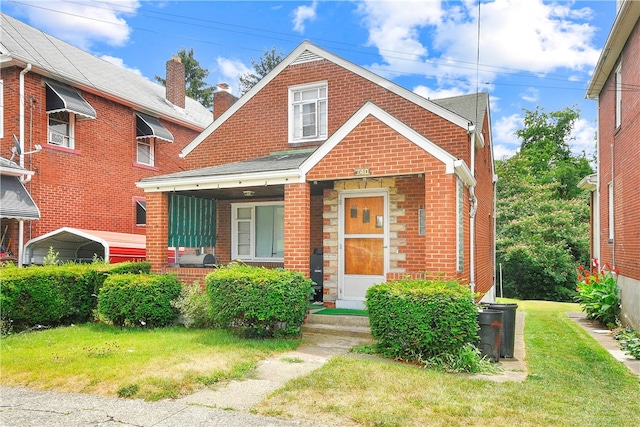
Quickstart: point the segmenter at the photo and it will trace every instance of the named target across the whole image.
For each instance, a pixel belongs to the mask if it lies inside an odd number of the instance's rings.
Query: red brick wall
[[[600,240],[600,261],[618,268],[623,276],[640,279],[640,195],[637,188],[640,178],[640,145],[638,136],[640,129],[640,96],[631,88],[640,87],[640,23],[638,21],[621,55],[622,61],[622,80],[623,88],[622,97],[621,126],[616,129],[615,124],[616,97],[615,80],[615,72],[611,73],[600,94],[599,103],[599,145],[598,150],[600,181],[600,225],[601,229]],[[615,240],[610,242],[608,221],[609,215],[608,184],[613,178],[614,198]],[[614,165],[613,175],[611,169],[612,153]]]
[[[25,75],[25,91],[27,102],[25,109],[25,145],[27,149],[36,144],[42,145],[43,151],[25,158],[25,167],[36,172],[28,186],[31,194],[41,211],[41,220],[32,222],[26,229],[25,241],[64,226],[119,232],[145,234],[145,227],[136,226],[135,206],[134,197],[146,197],[145,193],[135,186],[135,182],[147,177],[180,171],[186,168],[186,162],[178,157],[180,150],[200,133],[161,119],[162,124],[174,135],[175,143],[160,142],[156,144],[154,169],[135,165],[136,158],[135,117],[133,109],[91,93],[83,92],[82,96],[96,109],[97,119],[75,122],[75,150],[70,150],[48,145],[46,103],[46,90],[39,75],[31,72]],[[19,136],[18,69],[3,70],[5,110],[5,133],[0,144],[2,153],[10,153],[10,148],[13,144],[12,134]],[[33,99],[33,106],[29,105],[29,99]]]
[[[310,186],[306,183],[292,184],[285,185],[285,217],[284,238],[285,246],[284,251],[285,255],[284,264],[284,268],[297,271],[309,277],[310,234]]]
[[[324,81],[328,82],[328,131],[330,135],[334,132],[366,102],[371,101],[448,151],[455,156],[469,162],[469,145],[460,141],[467,141],[466,129],[462,129],[387,90],[328,61],[315,61],[307,63],[289,66],[215,131],[186,157],[190,168],[198,168],[258,157],[277,151],[290,150],[304,145],[288,143],[288,86]],[[320,144],[307,144],[315,147]]]

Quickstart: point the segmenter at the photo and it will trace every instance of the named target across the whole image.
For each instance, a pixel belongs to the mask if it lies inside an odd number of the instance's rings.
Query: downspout
[[[29,62],[24,69],[20,72],[19,77],[19,120],[20,148],[21,152],[20,157],[20,166],[24,168],[24,152],[25,151],[24,144],[24,115],[25,117],[24,108],[25,93],[24,84],[24,77],[31,69],[32,66]],[[23,266],[24,234],[24,220],[19,220],[18,253],[18,268]],[[27,175],[27,177],[20,180],[24,183],[29,182],[31,176]]]
[[[475,217],[477,209],[477,199],[475,195],[475,187],[470,185],[469,190],[470,212],[470,234],[469,238],[470,242],[470,287],[472,294],[475,294],[475,289],[476,285],[475,280]],[[470,164],[471,174],[475,179],[475,141],[476,137],[475,126],[471,125],[469,129],[471,137],[470,140]]]

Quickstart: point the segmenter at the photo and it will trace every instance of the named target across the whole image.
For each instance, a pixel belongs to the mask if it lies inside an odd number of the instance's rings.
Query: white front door
[[[358,192],[342,192],[340,196],[339,227],[339,279],[337,307],[342,308],[363,308],[367,289],[374,284],[386,281],[386,274],[388,267],[388,197],[386,192]]]

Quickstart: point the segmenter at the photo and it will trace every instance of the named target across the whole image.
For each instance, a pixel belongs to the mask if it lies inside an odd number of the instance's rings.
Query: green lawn
[[[277,353],[295,349],[300,343],[295,340],[242,340],[222,331],[173,328],[150,330],[113,328],[109,326],[87,324],[3,337],[0,342],[1,383],[5,385],[18,385],[41,389],[92,393],[112,396],[117,395],[155,400],[188,394],[203,386],[210,385],[220,380],[242,376],[251,371],[259,361]]]
[[[519,301],[519,310],[526,310],[525,331],[526,359],[529,376],[524,382],[501,383],[436,372],[394,363],[360,360],[339,356],[308,376],[290,382],[257,407],[256,411],[260,414],[328,420],[338,425],[402,426],[608,426],[640,427],[640,380],[617,361],[580,327],[566,317],[565,312],[580,310],[576,304]]]

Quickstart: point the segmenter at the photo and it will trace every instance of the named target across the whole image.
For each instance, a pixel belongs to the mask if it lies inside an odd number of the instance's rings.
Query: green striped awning
[[[216,201],[212,200],[175,194],[170,194],[169,203],[169,241],[168,243],[170,247],[210,247],[215,246],[216,240]]]

